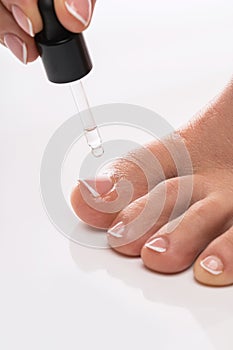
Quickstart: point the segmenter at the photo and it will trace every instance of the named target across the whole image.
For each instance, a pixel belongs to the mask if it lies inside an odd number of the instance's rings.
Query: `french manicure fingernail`
[[[24,41],[23,41],[17,36],[13,34],[5,34],[4,37],[4,43],[7,48],[11,50],[11,51],[19,60],[25,64],[27,64],[27,47]]]
[[[224,266],[222,262],[218,257],[211,255],[212,256],[208,256],[200,262],[200,266],[204,269],[210,273],[214,275],[218,275],[222,273],[223,272]]]
[[[82,183],[95,198],[102,196],[105,194],[107,194],[113,187],[113,183],[111,179],[109,177],[105,176],[100,176],[95,179],[79,179],[79,182]],[[96,186],[96,184],[98,188],[98,192]],[[98,182],[98,186],[97,184]]]
[[[89,24],[91,16],[92,10],[92,5],[91,0],[82,0],[84,1],[76,0],[66,0],[65,3],[66,8],[71,15],[72,15],[82,23],[85,27]]]
[[[163,253],[167,251],[167,247],[168,247],[167,241],[163,238],[162,237],[159,237],[155,238],[149,242],[145,244],[146,247],[150,249],[159,253]]]
[[[123,234],[125,230],[125,226],[123,222],[121,221],[119,222],[114,226],[107,231],[107,233],[114,237],[119,238],[123,237]]]
[[[12,9],[12,13],[16,21],[21,28],[28,34],[32,37],[34,37],[34,35],[33,26],[31,21],[18,6],[14,5],[10,8]]]

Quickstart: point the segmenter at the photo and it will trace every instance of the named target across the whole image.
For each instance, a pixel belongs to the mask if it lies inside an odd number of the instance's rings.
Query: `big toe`
[[[131,202],[144,195],[160,182],[166,178],[175,176],[176,168],[168,147],[164,143],[156,141],[146,146],[135,150],[107,165],[101,170],[101,174],[90,179],[80,179],[78,184],[74,189],[71,195],[71,203],[74,210],[81,220],[94,227],[104,229],[108,228],[121,210],[125,208]]]

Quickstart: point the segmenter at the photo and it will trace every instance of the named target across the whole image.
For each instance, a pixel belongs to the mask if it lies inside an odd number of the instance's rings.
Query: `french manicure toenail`
[[[155,238],[149,242],[145,244],[146,247],[150,249],[159,253],[163,253],[167,251],[167,243],[164,238],[160,237],[156,237],[158,238]]]
[[[83,185],[84,185],[86,189],[90,192],[92,196],[96,198],[100,197],[100,194],[89,184],[87,180],[79,179],[79,182]]]
[[[222,273],[224,268],[224,266],[222,262],[218,257],[212,255],[207,257],[200,262],[201,267],[210,273],[214,275],[218,275]]]
[[[13,54],[20,60],[25,64],[27,64],[27,47],[25,43],[17,36],[13,34],[5,34],[4,37],[4,43],[7,48],[10,49]]]
[[[89,178],[91,179],[80,179],[79,182],[83,184],[95,198],[106,195],[107,194],[112,190],[114,185],[113,184],[112,180],[109,177],[105,176],[100,176],[95,179]],[[98,188],[98,190],[97,191],[96,186],[97,184]]]
[[[21,28],[28,34],[32,37],[34,37],[34,35],[33,26],[31,21],[18,6],[14,5],[13,5],[11,9],[12,9],[12,13],[16,21]]]
[[[79,1],[81,0],[66,0],[65,3],[66,8],[71,15],[72,15],[78,20],[85,26],[86,26],[89,24],[91,16],[92,10],[92,4],[91,0]]]
[[[123,237],[123,232],[125,231],[125,227],[122,221],[120,222],[119,222],[114,226],[107,231],[107,233],[111,235],[112,236],[119,238]]]

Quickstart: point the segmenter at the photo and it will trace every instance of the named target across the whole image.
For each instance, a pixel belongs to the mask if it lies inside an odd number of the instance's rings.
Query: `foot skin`
[[[208,105],[206,109],[202,111],[185,127],[175,133],[168,139],[161,142],[154,142],[145,146],[145,150],[140,149],[127,155],[109,166],[103,175],[93,180],[81,180],[71,195],[71,203],[76,213],[83,221],[92,226],[108,230],[108,240],[111,247],[120,253],[130,256],[141,256],[145,266],[152,270],[163,273],[175,273],[185,270],[194,263],[194,275],[196,280],[206,285],[221,286],[233,284],[233,82],[231,82],[217,98]],[[183,169],[178,176],[174,158],[171,154],[175,152],[179,154],[180,140],[185,144],[191,158],[193,170],[192,175],[184,162]],[[151,162],[145,162],[144,151],[153,152],[164,172],[165,180]],[[130,183],[133,190],[130,200],[124,201],[125,183]],[[112,205],[111,210],[104,211],[107,202],[107,208]],[[147,175],[141,168],[142,163]],[[192,192],[188,191],[192,185]]]

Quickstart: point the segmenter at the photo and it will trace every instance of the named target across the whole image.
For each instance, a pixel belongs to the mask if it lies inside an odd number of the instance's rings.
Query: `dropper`
[[[92,70],[92,65],[88,50],[82,33],[72,33],[62,26],[56,15],[53,0],[39,0],[38,3],[39,10],[43,21],[43,28],[40,33],[36,34],[35,39],[48,79],[52,82],[58,84],[69,84],[77,109],[80,114],[86,139],[88,144],[91,149],[94,156],[97,157],[101,156],[104,152],[100,135],[98,128],[95,122],[94,117],[90,108],[87,97],[82,84],[81,79],[87,75]]]
[[[97,126],[91,109],[90,108],[88,100],[81,80],[80,80],[74,84],[70,84],[70,89],[73,96],[74,101],[77,108],[78,112],[81,112],[80,115],[86,139],[89,146],[92,150],[92,154],[96,157],[102,156],[104,152],[100,135],[99,130]]]

